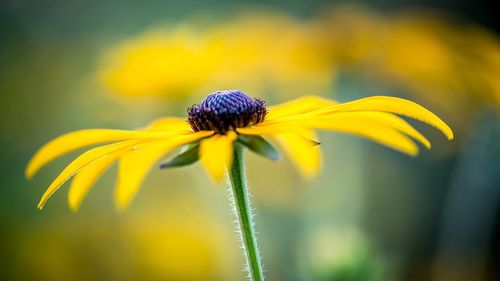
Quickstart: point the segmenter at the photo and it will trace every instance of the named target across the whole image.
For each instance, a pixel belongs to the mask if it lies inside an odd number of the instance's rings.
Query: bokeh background
[[[433,143],[433,149],[412,158],[359,138],[338,134],[321,134],[324,170],[316,180],[303,180],[286,159],[275,163],[248,153],[248,172],[262,254],[268,280],[389,280],[420,280],[449,281],[500,280],[500,44],[493,1],[372,1],[362,2],[288,1],[242,2],[216,1],[28,1],[4,0],[0,2],[0,151],[1,158],[0,233],[0,280],[244,280],[243,259],[236,239],[225,186],[214,185],[199,166],[164,171],[153,170],[128,212],[118,214],[111,203],[116,168],[112,168],[91,191],[78,213],[71,213],[66,204],[66,188],[55,194],[42,212],[34,207],[47,185],[76,153],[55,161],[30,182],[23,177],[25,165],[36,149],[55,136],[77,129],[100,127],[130,129],[142,126],[154,118],[166,115],[183,116],[187,107],[200,101],[206,94],[219,89],[241,89],[272,104],[310,93],[342,101],[380,94],[402,97],[417,101],[448,121],[457,136],[450,144],[432,128],[414,123]]]

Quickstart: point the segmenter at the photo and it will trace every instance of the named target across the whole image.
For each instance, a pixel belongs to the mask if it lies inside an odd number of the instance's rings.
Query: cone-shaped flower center
[[[209,130],[213,130],[219,133],[224,133],[231,129],[244,127],[262,122],[265,118],[267,111],[264,101],[250,97],[243,92],[238,90],[227,90],[225,91],[219,91],[209,94],[199,105],[194,105],[188,109],[188,121],[194,131]]]

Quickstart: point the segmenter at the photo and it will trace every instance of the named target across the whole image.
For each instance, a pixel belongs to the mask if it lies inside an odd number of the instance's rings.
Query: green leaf
[[[186,149],[176,156],[160,164],[159,167],[161,169],[176,167],[186,166],[194,163],[199,160],[199,143],[195,143],[195,144],[188,145]]]
[[[260,155],[272,160],[279,160],[281,157],[279,151],[275,149],[272,145],[263,138],[259,136],[244,135],[239,134],[237,141],[252,151]]]

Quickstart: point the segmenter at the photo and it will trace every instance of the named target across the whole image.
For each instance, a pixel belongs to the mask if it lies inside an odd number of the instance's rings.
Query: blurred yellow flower
[[[132,242],[130,246],[136,255],[134,263],[143,268],[145,275],[161,276],[163,280],[216,280],[220,278],[220,270],[228,265],[227,260],[225,265],[221,264],[223,259],[219,258],[220,252],[219,246],[216,242],[217,238],[224,237],[225,234],[188,217],[175,214],[160,213],[156,215],[152,214],[137,216],[129,221],[125,228],[127,239]]]
[[[446,114],[458,120],[472,104],[485,102],[500,105],[500,46],[497,36],[479,27],[456,23],[442,15],[421,11],[398,12],[391,14],[380,14],[364,6],[341,6],[325,9],[317,16],[308,20],[300,20],[280,12],[261,10],[234,14],[218,21],[200,24],[195,20],[187,21],[176,26],[155,28],[109,49],[103,59],[98,74],[107,89],[123,96],[134,97],[152,96],[169,98],[173,100],[191,95],[199,95],[219,88],[240,88],[260,96],[271,93],[288,98],[301,95],[305,92],[326,93],[335,82],[337,71],[353,70],[359,78],[368,78],[405,89],[410,94],[414,94]]]
[[[317,33],[323,50],[323,56],[333,64],[339,64],[343,67],[349,66],[350,64],[369,63],[367,59],[376,55],[381,33],[385,27],[386,24],[381,15],[375,13],[369,9],[361,6],[342,6],[338,7],[324,9],[318,17],[312,21],[311,27],[313,32]]]
[[[217,42],[227,51],[224,60],[220,61],[221,67],[213,87],[218,88],[230,88],[236,85],[253,92],[260,93],[267,88],[280,91],[286,91],[288,96],[297,95],[307,90],[324,89],[330,86],[334,79],[334,68],[329,60],[325,60],[316,34],[312,33],[308,25],[283,14],[268,12],[261,12],[239,16],[229,24],[223,24],[212,29],[208,36]]]
[[[69,221],[52,217],[41,225],[30,225],[30,231],[24,228],[16,234],[19,241],[13,259],[20,260],[18,267],[26,270],[19,274],[19,280],[101,280],[103,272],[93,270],[98,263],[105,271],[107,280],[174,280],[178,281],[207,280],[235,280],[231,276],[240,271],[229,269],[238,267],[238,252],[228,248],[232,233],[224,228],[213,227],[212,223],[220,224],[216,217],[212,216],[210,222],[190,213],[183,212],[187,198],[176,196],[175,200],[170,201],[169,205],[181,211],[172,213],[170,208],[157,209],[147,206],[119,220],[114,217],[103,214],[97,219],[94,214],[85,213],[73,218]]]
[[[421,81],[425,83],[447,86],[452,90],[460,87],[459,81],[454,80],[454,75],[453,54],[451,50],[437,33],[435,30],[441,28],[437,22],[433,22],[429,20],[417,21],[405,21],[401,22],[395,22],[389,29],[390,36],[386,37],[382,43],[382,47],[385,51],[382,55],[384,65],[390,72],[394,73],[411,82],[413,79]]]
[[[458,117],[473,103],[492,103],[499,106],[500,95],[498,74],[500,74],[500,45],[497,36],[479,27],[456,22],[442,14],[426,11],[412,11],[381,15],[363,6],[345,6],[328,9],[315,21],[317,32],[321,35],[325,51],[339,69],[353,69],[357,72],[383,83],[393,84],[406,89],[411,94],[415,94],[454,117]]]
[[[203,35],[187,27],[182,26],[170,32],[154,31],[145,34],[136,39],[130,40],[110,52],[104,63],[105,67],[100,72],[101,78],[107,87],[120,94],[131,97],[150,96],[166,96],[173,98],[191,93],[196,90],[212,76],[219,62],[224,56],[223,50],[204,39]]]
[[[26,175],[29,179],[42,167],[59,156],[79,148],[106,142],[113,142],[88,150],[70,163],[50,185],[37,206],[41,209],[48,199],[65,181],[75,175],[69,191],[69,204],[72,209],[76,210],[90,188],[106,169],[118,160],[119,166],[115,198],[118,208],[122,209],[127,206],[136,193],[149,170],[167,153],[180,146],[188,145],[187,149],[169,163],[174,166],[193,163],[200,158],[203,165],[214,179],[219,180],[223,178],[226,168],[231,166],[233,159],[233,146],[236,141],[257,153],[276,159],[275,151],[261,136],[268,137],[277,142],[303,175],[309,177],[314,176],[320,169],[320,152],[314,131],[317,129],[342,132],[367,138],[409,155],[417,155],[418,148],[413,139],[430,149],[430,142],[409,124],[397,115],[404,115],[432,125],[444,133],[450,139],[454,138],[451,129],[438,117],[418,104],[400,98],[379,96],[370,97],[343,104],[313,96],[304,97],[271,107],[267,110],[263,101],[251,98],[241,91],[232,90],[215,92],[209,95],[198,105],[191,107],[188,111],[188,119],[167,117],[154,121],[142,130],[132,131],[97,129],[72,132],[55,139],[44,146],[35,154],[26,169]]]
[[[298,95],[305,90],[324,89],[332,84],[334,76],[332,64],[324,59],[319,49],[318,39],[306,25],[282,14],[267,11],[241,14],[226,18],[224,22],[211,25],[199,26],[191,23],[169,28],[158,28],[123,43],[109,50],[102,60],[99,76],[107,88],[116,93],[131,97],[150,96],[176,98],[195,93],[205,93],[215,88],[231,88],[238,87],[256,93],[261,93],[269,89],[273,90],[282,89],[288,93]]]

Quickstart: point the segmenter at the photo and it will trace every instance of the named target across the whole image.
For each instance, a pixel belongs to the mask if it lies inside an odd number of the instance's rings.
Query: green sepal
[[[199,143],[194,143],[187,146],[186,145],[186,149],[176,156],[164,162],[159,164],[159,168],[162,169],[169,168],[186,166],[194,163],[198,161],[199,159]]]
[[[237,140],[237,141],[252,151],[260,155],[272,160],[280,160],[281,156],[278,150],[273,147],[270,143],[260,136],[248,135],[243,135],[239,134]]]

